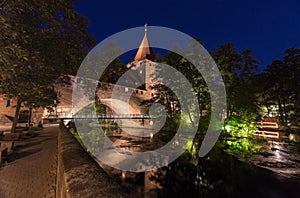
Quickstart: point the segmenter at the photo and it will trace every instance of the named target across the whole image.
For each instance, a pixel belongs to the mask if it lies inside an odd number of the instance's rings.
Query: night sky
[[[146,23],[152,26],[164,26],[170,28],[176,29],[192,36],[196,37],[205,42],[205,46],[207,50],[211,50],[224,43],[231,42],[241,51],[248,48],[252,49],[254,57],[260,62],[260,69],[262,69],[276,59],[280,59],[283,55],[285,49],[293,46],[300,47],[300,0],[224,0],[174,1],[167,0],[153,1],[112,1],[82,0],[74,5],[76,9],[80,14],[85,16],[90,22],[90,26],[88,32],[96,38],[97,43],[109,36],[125,29],[142,26]]]

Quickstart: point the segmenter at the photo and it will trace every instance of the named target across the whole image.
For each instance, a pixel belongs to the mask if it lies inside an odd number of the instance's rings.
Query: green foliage
[[[217,64],[223,78],[225,85],[227,96],[227,117],[233,115],[242,111],[247,110],[254,113],[258,113],[257,101],[256,96],[256,90],[253,85],[255,75],[257,71],[258,63],[253,57],[251,53],[251,50],[247,49],[240,53],[237,50],[232,43],[227,43],[213,50],[211,54]]]
[[[97,102],[93,104],[94,108],[96,113],[101,114],[106,114],[106,106],[103,104],[99,102]]]
[[[88,148],[93,150],[94,153],[96,149],[100,147],[98,146],[101,146],[103,139],[103,135],[100,134],[98,129],[94,128],[96,127],[91,127],[91,126],[99,124],[105,124],[107,120],[100,120],[96,121],[91,119],[88,123],[88,125],[86,121],[87,126],[85,126],[85,128],[87,132],[85,133],[81,133],[79,134],[73,126],[70,130],[70,131],[81,145],[83,148],[88,149],[84,146],[88,144]],[[85,107],[76,113],[76,115],[85,115],[98,114],[105,115],[106,113],[106,106],[103,104],[99,102],[95,102]],[[81,124],[81,122],[80,122],[76,123],[76,124],[78,128],[83,128],[77,125]],[[117,127],[115,126],[109,126],[112,127]],[[104,130],[104,128],[101,129]]]
[[[106,114],[106,106],[103,104],[99,102],[94,102],[83,108],[76,113],[78,115],[85,115],[94,113],[101,114]]]
[[[43,127],[37,126],[31,126],[30,125],[29,130],[38,131],[43,129]]]
[[[164,131],[175,131],[177,130],[179,126],[178,126],[180,122],[180,114],[175,114],[177,115],[167,116],[167,117],[166,121],[162,129]]]
[[[191,197],[206,197],[213,188],[214,183],[208,180],[207,172],[203,168],[203,164],[198,159],[197,155],[193,155],[187,152],[182,155],[174,162],[168,166],[159,169],[154,172],[150,179],[161,186],[163,188],[157,189],[158,197],[183,197],[187,195]]]
[[[54,106],[54,100],[57,100],[57,94],[53,88],[55,84],[60,84],[64,81],[60,77],[70,74],[75,74],[82,60],[93,44],[93,39],[86,33],[87,25],[87,21],[76,13],[73,8],[72,1],[55,1],[31,2],[20,0],[8,1],[0,11],[0,24],[1,28],[0,43],[0,94],[4,94],[11,98],[18,99],[14,123],[12,131],[14,131],[17,122],[20,106],[24,105],[30,108]]]
[[[300,48],[290,48],[285,51],[285,55],[282,60],[277,60],[273,61],[270,65],[268,65],[263,74],[260,75],[258,79],[260,83],[258,87],[261,87],[260,94],[260,101],[262,106],[266,107],[268,111],[263,113],[269,114],[272,108],[272,107],[276,106],[279,119],[282,125],[287,125],[289,122],[293,125],[300,125],[300,119],[299,121],[300,113],[300,93],[299,89],[300,83]]]
[[[91,115],[96,114],[105,115],[106,113],[106,106],[103,104],[99,102],[94,102],[96,103],[93,103],[85,107],[77,112],[76,115]],[[101,124],[105,124],[105,120],[99,120],[100,125]]]
[[[201,116],[201,117],[199,121],[199,123],[198,132],[203,134],[204,133],[207,131],[209,125],[210,119],[210,114],[206,114],[205,116]]]
[[[79,134],[78,133],[75,128],[70,128],[69,130],[72,135],[73,135],[83,148],[85,148],[85,147]]]
[[[118,80],[128,69],[126,66],[127,65],[122,64],[120,60],[119,59],[115,59],[107,66],[105,70],[101,76],[100,81],[102,82],[106,82],[115,84]]]
[[[225,139],[221,142],[220,146],[224,148],[226,152],[236,155],[239,157],[245,157],[246,155],[258,153],[260,151],[260,147],[256,145],[253,139],[254,133],[257,129],[255,125],[247,120],[244,119],[240,117],[235,116],[231,116],[227,121],[224,126]]]
[[[205,80],[195,66],[182,56],[174,52],[168,52],[162,61],[163,63],[171,66],[179,72],[168,73],[164,71],[163,67],[157,67],[155,72],[152,76],[155,82],[162,82],[155,84],[152,88],[158,93],[149,102],[150,104],[155,102],[163,105],[168,112],[169,121],[174,121],[175,125],[170,122],[170,128],[177,128],[176,124],[180,123],[180,115],[184,121],[181,123],[185,128],[198,125],[198,120],[193,119],[200,116],[196,114],[195,108],[199,105],[200,110],[205,110],[210,108],[210,97],[208,89]],[[182,53],[194,60],[200,60],[199,64],[203,65],[205,61],[200,50],[199,53],[195,53],[196,50],[192,42],[188,49]],[[193,98],[188,97],[191,91],[195,94],[195,97],[198,101],[198,103],[193,100]],[[184,75],[188,81],[184,82],[180,80],[182,75]],[[163,84],[173,84],[172,90]],[[176,93],[180,93],[180,98],[175,94]],[[180,51],[180,49],[174,49],[174,51]],[[192,90],[186,88],[191,86]],[[161,76],[163,73],[163,77]]]

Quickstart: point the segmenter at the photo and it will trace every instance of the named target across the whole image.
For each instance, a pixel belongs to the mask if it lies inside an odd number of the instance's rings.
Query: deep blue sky
[[[293,46],[300,47],[300,0],[208,0],[188,1],[190,0],[178,1],[163,0],[157,1],[152,0],[147,1],[143,0],[135,1],[114,1],[82,0],[74,5],[76,10],[90,21],[89,33],[95,36],[97,42],[100,42],[107,37],[124,29],[142,26],[147,22],[150,26],[163,26],[176,29],[183,32],[196,37],[205,42],[206,49],[210,50],[224,43],[231,42],[241,51],[247,48],[252,49],[254,57],[260,62],[260,69],[271,63],[272,60],[281,58],[285,49]],[[151,45],[151,37],[149,39]]]

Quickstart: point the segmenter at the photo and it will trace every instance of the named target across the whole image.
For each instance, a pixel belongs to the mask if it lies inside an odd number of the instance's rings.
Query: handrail
[[[136,114],[118,114],[112,115],[98,114],[100,115],[94,114],[84,114],[80,115],[75,114],[77,115],[66,116],[62,116],[58,115],[48,116],[44,118],[47,119],[151,119],[150,115]]]

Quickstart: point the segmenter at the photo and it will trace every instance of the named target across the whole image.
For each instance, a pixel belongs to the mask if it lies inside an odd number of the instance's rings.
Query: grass
[[[31,126],[30,125],[29,130],[38,131],[43,129],[43,127],[37,126]]]

